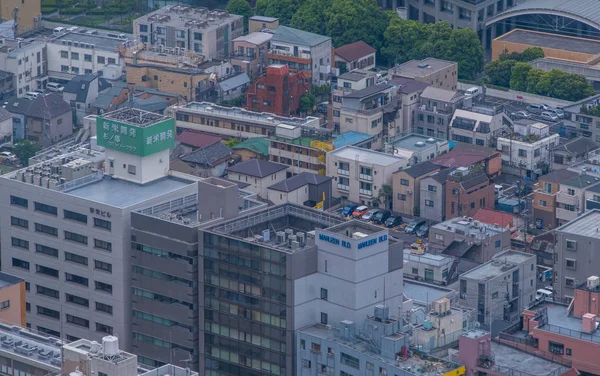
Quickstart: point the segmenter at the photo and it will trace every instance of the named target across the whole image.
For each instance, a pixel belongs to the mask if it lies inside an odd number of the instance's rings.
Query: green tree
[[[385,44],[381,51],[390,64],[403,63],[414,58],[415,53],[413,47],[420,44],[427,39],[428,31],[428,25],[412,20],[405,20],[398,18],[391,18],[389,25],[384,33]]]
[[[537,93],[555,98],[573,101],[577,101],[593,95],[594,93],[593,87],[587,82],[584,76],[569,73],[559,70],[553,69],[543,74],[536,86]]]
[[[452,30],[449,42],[447,46],[447,54],[441,58],[448,60],[458,62],[458,77],[463,79],[474,80],[476,75],[482,71],[484,67],[484,50],[476,33],[469,27],[464,29]]]
[[[504,87],[509,87],[511,78],[511,70],[516,63],[517,65],[517,61],[513,60],[496,60],[489,63],[485,68],[485,72],[489,79],[492,84]]]
[[[292,18],[298,9],[299,5],[296,1],[292,0],[257,0],[255,7],[255,12],[257,15],[280,18],[279,19],[280,24],[286,25],[290,24]]]
[[[331,86],[326,84],[322,84],[324,85],[312,85],[311,89],[311,93],[315,96],[317,101],[323,101],[328,99],[331,92]]]
[[[305,93],[307,94],[303,94],[300,98],[300,107],[303,112],[307,112],[312,111],[316,103],[316,99],[314,95],[311,93]]]
[[[39,143],[32,141],[26,140],[23,140],[16,142],[13,148],[13,152],[15,155],[23,165],[28,166],[29,164],[29,159],[35,155],[35,153],[41,149]]]
[[[355,42],[361,40],[378,50],[383,46],[383,36],[386,29],[392,16],[379,8],[375,0],[331,0],[331,6],[327,9],[326,24],[326,35],[331,35],[334,46],[339,46]]]
[[[247,0],[229,0],[227,4],[226,9],[229,13],[244,16],[244,23],[245,31],[248,32],[248,19],[253,15],[253,11],[249,4]]]
[[[527,79],[529,72],[534,68],[530,64],[522,62],[517,62],[512,68],[510,74],[510,87],[512,90],[523,91],[527,91]],[[486,69],[487,72],[487,66]]]
[[[224,145],[228,147],[228,148],[232,148],[233,146],[238,145],[241,141],[239,139],[235,138],[232,138],[224,142]]]
[[[384,184],[379,189],[377,198],[378,198],[380,202],[384,203],[385,210],[386,209],[391,209],[392,198],[393,196],[393,191],[392,186]]]
[[[544,53],[543,49],[539,47],[531,47],[526,49],[521,53],[521,57],[520,61],[523,62],[529,62],[539,58],[543,58],[545,56]]]
[[[303,30],[323,35],[327,35],[327,21],[329,14],[329,9],[331,6],[331,0],[305,0],[291,19],[291,26]]]
[[[546,73],[542,70],[537,68],[532,68],[527,75],[526,84],[526,92],[534,94],[538,94],[539,92],[537,88],[538,83],[544,75]]]

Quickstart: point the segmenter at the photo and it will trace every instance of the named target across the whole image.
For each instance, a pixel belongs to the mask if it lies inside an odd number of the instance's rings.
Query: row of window
[[[110,57],[106,58],[105,56],[97,56],[96,62],[99,64],[105,64],[108,60],[108,64],[116,64],[116,59]],[[71,52],[70,56],[71,60],[80,60],[80,53],[76,52]],[[83,54],[84,60],[86,62],[92,62],[94,57],[90,54]],[[65,50],[61,50],[60,52],[61,58],[68,59],[69,57],[69,52]]]
[[[87,328],[91,327],[90,326],[90,320],[69,314],[65,314],[66,322],[75,325]],[[37,305],[37,314],[43,316],[54,319],[60,320],[61,314],[60,312],[49,308]],[[95,324],[97,332],[113,335],[113,327],[108,325],[96,322]],[[51,334],[54,335],[54,333]]]
[[[75,274],[65,272],[65,281],[88,287],[89,285],[89,279]],[[37,264],[36,265],[36,273],[39,274],[58,279],[60,272],[56,269]],[[12,258],[12,266],[20,269],[30,270],[30,262],[16,258]],[[112,294],[112,285],[99,281],[95,281],[95,290]],[[65,252],[65,259],[69,261],[66,254],[73,255],[69,257],[77,256],[78,258],[73,259],[74,262],[85,262],[87,265],[87,258],[79,259],[83,257]],[[112,265],[99,261],[96,265],[105,267],[109,266],[108,268],[112,271]]]
[[[52,298],[56,299],[60,299],[60,291],[56,290],[40,285],[36,285],[36,290],[37,294],[43,295]],[[89,308],[89,299],[81,297],[67,293],[65,293],[65,300],[66,302],[78,305]],[[113,307],[107,304],[99,302],[95,302],[95,307],[96,311],[107,313],[112,315],[113,311]]]
[[[64,239],[80,243],[86,245],[88,244],[88,240],[87,236],[74,233],[68,231],[64,231]],[[56,237],[58,236],[58,231],[56,228],[36,223],[36,231],[41,232]],[[36,252],[45,254],[57,257],[58,250],[53,248],[37,244],[36,245]],[[112,251],[112,243],[94,238],[94,248],[100,249],[108,251]],[[12,246],[29,250],[29,241],[20,238],[12,237],[11,242]]]

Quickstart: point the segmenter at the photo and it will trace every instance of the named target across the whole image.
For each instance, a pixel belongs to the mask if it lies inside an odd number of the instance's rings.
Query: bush
[[[43,14],[47,14],[55,12],[57,9],[56,7],[52,6],[43,6],[41,7],[41,11]]]

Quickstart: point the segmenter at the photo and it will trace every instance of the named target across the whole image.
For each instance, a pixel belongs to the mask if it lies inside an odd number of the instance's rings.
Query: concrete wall
[[[527,104],[535,104],[544,103],[550,106],[555,107],[559,106],[561,107],[565,107],[573,104],[573,102],[532,94],[511,90],[502,90],[490,88],[486,88],[486,95],[502,99],[520,102]],[[458,82],[458,90],[466,90],[472,87],[478,87],[482,92],[482,88],[483,87],[471,84]]]
[[[284,170],[262,178],[260,178],[239,173],[235,172],[228,172],[228,180],[239,181],[246,183],[249,183],[250,185],[244,189],[255,193],[263,198],[267,198],[268,196],[267,188],[270,186],[282,181],[286,179],[286,170]]]
[[[60,39],[55,42],[47,44],[48,64],[48,72],[62,72],[61,66],[69,66],[68,72],[62,73],[79,74],[86,74],[86,70],[91,70],[91,74],[96,74],[109,64],[123,65],[125,63],[117,51],[109,51],[101,49],[95,49],[61,44]],[[61,56],[61,51],[68,51],[68,58],[62,58]],[[72,59],[72,53],[78,53],[80,57],[76,60]],[[91,55],[91,61],[85,61],[85,55]],[[73,67],[79,69],[74,71]],[[65,38],[68,39],[68,34]]]
[[[5,287],[0,290],[0,303],[8,302],[8,307],[0,309],[0,321],[4,323],[9,323],[23,327],[26,325],[26,298],[25,281],[11,284],[9,286]]]
[[[445,200],[445,193],[444,184],[430,177],[426,177],[421,180],[420,207],[420,216],[423,218],[435,221],[440,221],[445,219],[445,206],[444,208]],[[426,200],[433,201],[433,206],[424,205]],[[431,185],[435,187],[435,191],[431,191],[427,188]]]

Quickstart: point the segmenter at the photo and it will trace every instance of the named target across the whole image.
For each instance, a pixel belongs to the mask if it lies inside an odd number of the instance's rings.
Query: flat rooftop
[[[193,7],[182,5],[172,5],[166,6],[134,20],[135,23],[152,23],[163,28],[169,26],[175,28],[184,29],[211,30],[243,18],[243,16],[235,15],[223,10],[210,10],[207,8],[197,7]]]
[[[357,220],[351,220],[332,227],[327,228],[328,231],[341,235],[346,236],[349,234],[353,234],[358,232],[366,235],[370,235],[374,234],[379,233],[387,229],[368,223]]]
[[[405,76],[410,78],[417,77],[424,77],[430,75],[430,74],[457,64],[456,62],[449,61],[433,58],[427,58],[422,60],[412,60],[390,69],[390,73],[393,75]]]
[[[108,51],[116,52],[118,47],[124,46],[127,47],[133,42],[131,40],[123,39],[116,37],[112,37],[106,34],[110,34],[104,31],[100,31],[82,28],[80,28],[74,31],[64,33],[52,38],[50,43],[57,44],[62,44],[68,46],[75,46],[74,42],[79,43],[79,47],[92,48],[91,45],[93,45],[93,48]],[[120,34],[113,32],[112,35]]]
[[[107,120],[112,120],[138,127],[147,127],[162,121],[170,119],[170,118],[156,113],[131,107],[126,107],[101,115],[101,118]]]
[[[439,254],[425,253],[420,255],[412,253],[409,249],[404,249],[404,263],[411,261],[420,263],[428,265],[440,267],[454,262],[454,258],[452,257]]]
[[[0,272],[0,289],[19,283],[24,281],[24,279],[2,272]]]
[[[600,41],[588,39],[551,34],[540,32],[530,31],[519,29],[514,30],[497,38],[498,41],[508,42],[529,45],[533,47],[538,47],[563,50],[568,51],[596,55],[600,53]]]
[[[437,143],[448,143],[448,141],[446,140],[415,134],[410,134],[399,139],[393,144],[395,148],[400,148],[409,150],[417,152],[424,149],[428,147],[435,147]]]
[[[450,298],[455,294],[455,290],[448,288],[437,286],[419,282],[409,281],[405,279],[403,283],[404,283],[404,294],[406,297],[415,301],[427,304],[431,303],[441,298],[446,297]]]
[[[327,155],[333,155],[340,158],[371,164],[383,166],[388,166],[406,160],[405,158],[363,148],[348,145],[330,152]]]
[[[470,236],[473,238],[481,240],[509,230],[501,227],[475,221],[471,221],[467,218],[462,218],[458,217],[433,225],[432,228],[454,233],[465,236]]]
[[[499,367],[503,374],[516,374],[540,376],[553,375],[560,375],[569,370],[567,367],[561,365],[530,354],[526,352],[518,350],[512,347],[493,341],[491,343],[491,350],[495,357],[495,365]],[[516,371],[518,372],[509,373],[509,369]]]
[[[460,277],[479,281],[492,279],[501,276],[523,263],[536,258],[535,254],[529,254],[513,251],[508,251],[497,255],[491,260],[461,275]]]
[[[36,366],[52,372],[60,371],[62,363],[61,356],[61,348],[62,344],[61,340],[43,333],[37,334],[27,329],[17,326],[0,323],[0,354],[5,353],[5,356],[19,360],[26,363],[30,362],[37,363]]]
[[[561,226],[555,230],[563,233],[570,234],[585,236],[593,238],[600,239],[600,231],[598,230],[600,226],[600,210],[596,209],[587,212],[562,226]]]
[[[597,330],[591,333],[582,333],[582,319],[568,314],[568,306],[557,304],[550,302],[545,302],[535,307],[535,311],[539,313],[545,311],[547,315],[547,324],[542,323],[538,328],[554,333],[600,344],[600,332]],[[596,321],[600,323],[597,317]]]

